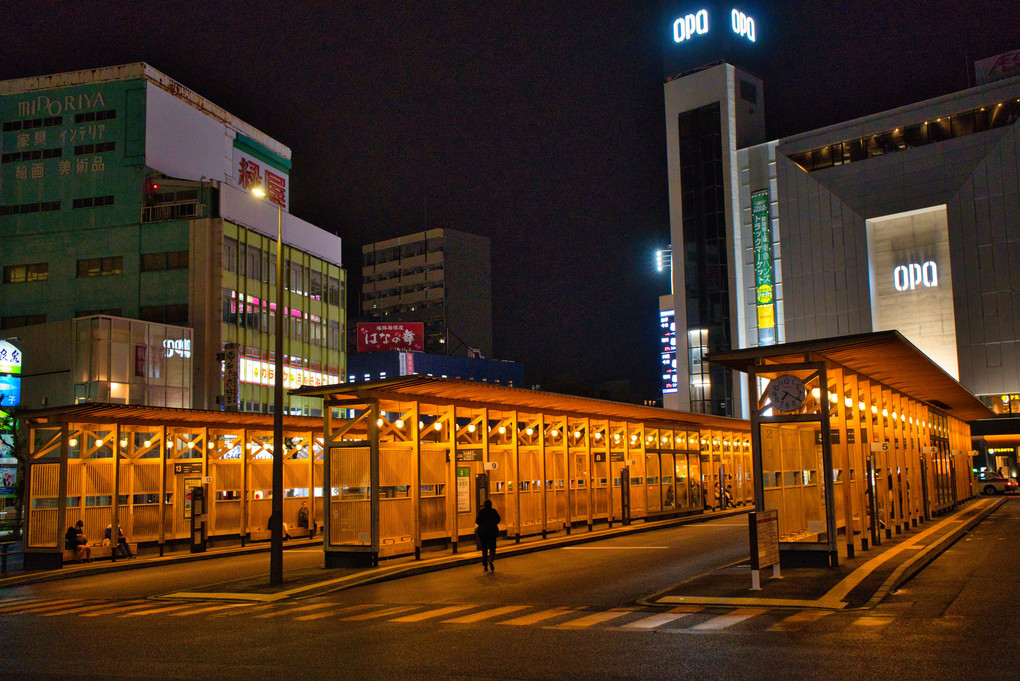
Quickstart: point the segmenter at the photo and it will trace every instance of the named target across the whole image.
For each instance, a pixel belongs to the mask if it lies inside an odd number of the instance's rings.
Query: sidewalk
[[[941,553],[1005,502],[1003,497],[977,497],[949,515],[929,521],[883,541],[880,545],[849,559],[841,555],[839,568],[804,568],[782,569],[780,578],[772,578],[772,568],[761,571],[761,590],[751,591],[751,567],[748,561],[718,569],[643,599],[641,604],[667,606],[725,606],[840,610],[874,607],[891,592],[914,576]]]
[[[780,579],[771,578],[771,568],[761,572],[761,591],[751,591],[751,574],[748,561],[715,570],[641,600],[639,604],[654,606],[753,606],[775,608],[813,608],[834,610],[873,607],[1001,505],[1006,499],[979,497],[964,503],[956,512],[914,527],[851,559],[842,556],[839,568],[784,568]],[[268,586],[264,575],[163,595],[164,599],[211,599],[266,602],[321,596],[351,587],[477,563],[478,553],[471,544],[468,550],[455,554],[448,551],[424,552],[418,561],[410,556],[381,561],[376,568],[344,568],[325,571],[320,567],[286,571],[283,585]],[[134,560],[100,561],[48,571],[10,571],[0,582],[0,589],[11,586],[110,572],[269,551],[269,542],[215,548],[195,555],[182,550],[162,556],[142,554]],[[749,509],[744,507],[732,510],[709,512],[696,516],[599,529],[525,538],[518,543],[505,540],[499,545],[502,558],[625,535],[730,516],[743,516]],[[320,545],[321,539],[286,541],[284,550]]]

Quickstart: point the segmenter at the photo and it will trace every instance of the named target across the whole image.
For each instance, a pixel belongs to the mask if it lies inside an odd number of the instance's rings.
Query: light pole
[[[282,226],[282,204],[278,203],[278,224],[276,248],[276,297],[275,334],[273,448],[271,516],[274,521],[271,531],[270,570],[270,585],[279,585],[283,583],[283,464],[284,460],[283,423],[283,330],[284,300]],[[266,193],[258,186],[251,190],[255,196],[265,197]]]

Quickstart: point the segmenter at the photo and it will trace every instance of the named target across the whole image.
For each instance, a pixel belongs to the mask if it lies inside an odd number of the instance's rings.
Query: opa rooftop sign
[[[713,24],[715,19],[710,13],[708,9],[701,9],[695,12],[686,14],[676,19],[673,25],[673,38],[675,43],[684,44],[695,38],[709,34],[714,29]],[[728,27],[735,34],[752,43],[756,42],[755,25],[754,19],[737,9],[731,9],[729,17]]]

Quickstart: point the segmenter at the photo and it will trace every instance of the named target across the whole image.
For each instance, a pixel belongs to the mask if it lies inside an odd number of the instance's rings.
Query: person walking
[[[482,553],[483,572],[495,571],[494,564],[497,537],[499,533],[500,514],[493,508],[491,500],[486,499],[478,513],[475,520],[476,534]]]

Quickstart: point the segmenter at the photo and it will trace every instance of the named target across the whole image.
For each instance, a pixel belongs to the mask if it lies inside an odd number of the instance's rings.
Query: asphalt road
[[[848,612],[794,611],[762,608],[668,609],[636,606],[635,600],[746,554],[746,529],[742,518],[725,519],[497,560],[497,573],[485,576],[479,566],[466,566],[304,599],[274,602],[164,601],[150,596],[268,571],[267,556],[250,556],[142,570],[20,587],[0,593],[0,679],[112,678],[123,679],[500,679],[855,679],[1017,679],[1019,630],[1015,613],[1020,597],[1020,499],[1011,499],[915,578],[873,610]],[[321,551],[286,553],[285,568],[321,564]]]

